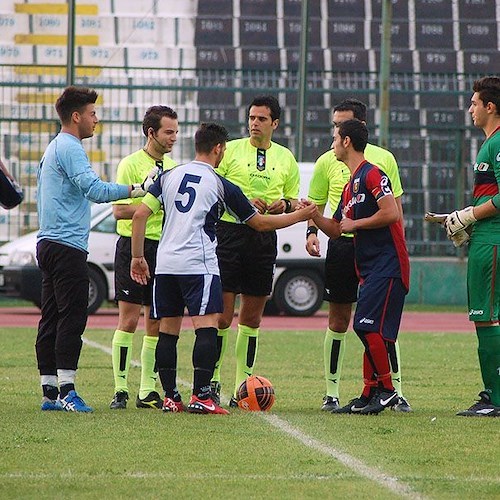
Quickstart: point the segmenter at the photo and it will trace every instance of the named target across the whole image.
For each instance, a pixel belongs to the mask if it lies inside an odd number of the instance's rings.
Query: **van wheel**
[[[88,314],[91,315],[95,313],[100,307],[105,299],[107,290],[105,281],[99,271],[90,267],[89,270],[89,286],[88,309]]]
[[[294,269],[283,272],[275,286],[273,297],[274,301],[278,308],[288,315],[295,316],[309,316],[315,313],[321,306],[323,299],[323,292],[324,284],[320,275],[314,271],[303,269]]]

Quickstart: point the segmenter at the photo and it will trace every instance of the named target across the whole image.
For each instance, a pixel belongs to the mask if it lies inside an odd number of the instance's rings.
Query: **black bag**
[[[0,204],[3,208],[7,209],[11,209],[17,206],[21,203],[24,198],[24,194],[21,188],[17,182],[12,178],[7,175],[4,171],[4,169],[0,168]]]

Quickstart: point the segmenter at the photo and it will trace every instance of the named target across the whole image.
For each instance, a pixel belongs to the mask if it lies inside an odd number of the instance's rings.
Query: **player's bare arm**
[[[308,229],[306,233],[306,243],[305,247],[310,256],[321,257],[320,241],[317,235],[317,231],[318,229],[314,221],[311,218],[308,222]],[[325,210],[325,205],[318,205],[317,208],[319,214],[323,215]],[[316,230],[310,229],[309,228],[316,228]]]
[[[328,218],[318,213],[317,215],[313,217],[314,224],[330,238],[335,239],[339,238],[341,236],[342,232],[340,228],[340,224],[333,218]]]
[[[113,207],[113,214],[116,220],[122,220],[126,219],[131,220],[136,210],[139,205],[135,204],[114,204]]]
[[[287,214],[275,215],[262,215],[258,213],[245,222],[249,225],[249,226],[258,231],[269,231],[284,228],[294,224],[298,222],[305,221],[313,217],[317,212],[317,208],[315,204],[307,202],[308,204],[299,209]]]
[[[144,257],[144,244],[146,225],[148,217],[153,213],[145,204],[141,203],[137,208],[132,219],[132,229],[131,248],[132,260],[131,258],[130,274],[132,279],[140,284],[145,285],[150,277],[150,273],[148,265]]]

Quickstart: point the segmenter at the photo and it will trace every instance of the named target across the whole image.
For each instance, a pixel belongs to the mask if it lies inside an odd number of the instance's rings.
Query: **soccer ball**
[[[274,388],[269,380],[261,376],[251,376],[242,382],[237,392],[237,403],[240,408],[247,411],[268,411],[273,405],[275,401],[275,395]]]

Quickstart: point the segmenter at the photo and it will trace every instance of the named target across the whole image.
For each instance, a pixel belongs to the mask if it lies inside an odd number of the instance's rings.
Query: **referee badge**
[[[257,149],[257,161],[256,166],[258,171],[264,171],[266,167],[266,151],[263,149]]]

